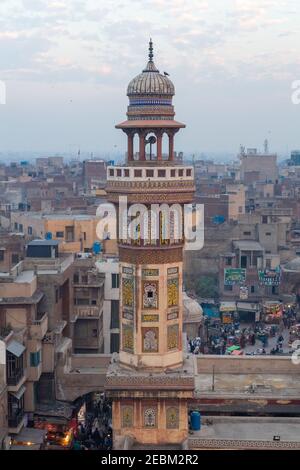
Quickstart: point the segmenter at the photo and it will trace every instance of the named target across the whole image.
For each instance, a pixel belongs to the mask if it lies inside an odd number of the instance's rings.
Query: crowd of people
[[[235,318],[233,322],[229,324],[223,324],[220,319],[211,319],[206,322],[206,329],[203,335],[192,339],[188,339],[188,351],[194,354],[215,354],[220,355],[231,354],[235,347],[240,350],[249,355],[260,354],[282,354],[291,352],[292,343],[295,339],[300,338],[300,330],[295,332],[295,326],[297,322],[297,314],[295,308],[291,307],[284,311],[281,320],[276,324],[268,324],[262,321],[245,325],[241,325],[239,321]],[[269,343],[271,338],[275,338],[271,343],[271,347]]]
[[[110,403],[105,398],[104,394],[102,394],[100,400],[95,405],[92,412],[86,414],[85,421],[79,424],[72,446],[73,450],[112,450],[112,426],[111,419],[112,415]]]

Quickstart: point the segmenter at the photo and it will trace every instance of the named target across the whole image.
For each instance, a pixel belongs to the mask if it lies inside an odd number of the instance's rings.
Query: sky
[[[126,90],[128,82],[143,69],[147,60],[148,41],[151,36],[154,44],[154,62],[161,72],[167,71],[175,86],[176,94],[174,101],[177,120],[186,123],[186,128],[176,135],[176,150],[193,153],[208,152],[237,154],[240,145],[262,148],[264,139],[268,137],[270,149],[283,155],[300,146],[300,106],[292,103],[292,83],[300,78],[300,0],[59,0],[0,0],[0,88],[6,87],[6,104],[0,104],[0,151],[38,151],[42,154],[77,153],[78,147],[83,152],[124,152],[126,143],[125,134],[113,127],[125,119],[127,101]]]

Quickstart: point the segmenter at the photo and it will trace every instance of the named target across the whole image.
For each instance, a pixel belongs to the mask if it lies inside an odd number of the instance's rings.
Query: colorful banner
[[[262,271],[258,270],[259,281],[262,285],[271,286],[278,286],[280,285],[281,277],[281,271],[279,266],[278,268],[274,269],[266,269]]]
[[[246,269],[240,268],[225,268],[224,271],[224,285],[232,285],[241,284],[245,283],[246,279]]]

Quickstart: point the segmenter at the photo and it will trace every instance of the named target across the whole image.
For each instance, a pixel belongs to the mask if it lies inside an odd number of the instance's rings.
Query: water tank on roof
[[[52,233],[51,232],[47,232],[45,235],[45,239],[48,240],[52,240]]]
[[[221,224],[225,222],[225,217],[222,215],[218,215],[214,216],[212,220],[214,224]]]
[[[95,254],[99,254],[102,250],[102,246],[100,242],[94,242],[93,247],[93,251]]]
[[[199,411],[192,411],[191,416],[191,427],[193,431],[199,431],[201,428],[201,415]]]

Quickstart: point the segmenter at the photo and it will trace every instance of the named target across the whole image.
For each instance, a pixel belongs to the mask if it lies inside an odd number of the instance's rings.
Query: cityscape
[[[184,135],[193,119],[187,112],[183,123],[175,102],[184,100],[182,84],[177,92],[176,73],[165,72],[164,43],[156,40],[154,27],[151,36],[145,31],[139,65],[132,75],[129,67],[123,74],[125,81],[118,89],[119,112],[114,117],[113,132],[118,135],[109,148],[84,149],[79,145],[70,150],[31,152],[24,141],[24,151],[0,145],[0,447],[2,451],[21,450],[56,451],[66,450],[99,451],[113,460],[114,450],[125,456],[143,451],[184,456],[186,464],[197,463],[198,452],[205,450],[300,450],[300,151],[297,147],[277,152],[267,123],[262,131],[260,144],[240,141],[242,134],[236,133],[236,152],[204,151],[199,130],[197,151],[185,150]],[[1,118],[4,122],[8,86],[2,86]],[[102,461],[106,464],[125,463],[131,468],[134,461],[127,461]],[[298,91],[293,84],[288,92],[293,106],[292,90]],[[185,78],[185,88],[190,88],[188,73]]]

